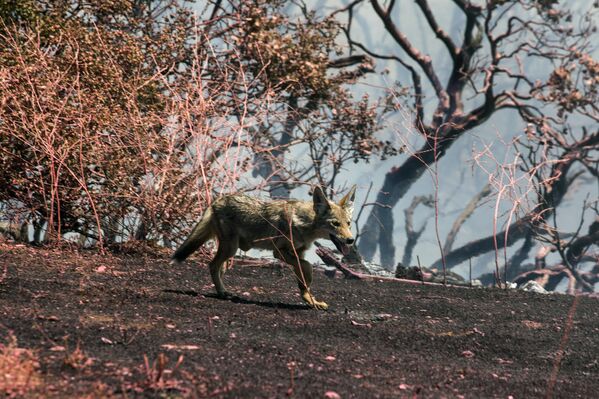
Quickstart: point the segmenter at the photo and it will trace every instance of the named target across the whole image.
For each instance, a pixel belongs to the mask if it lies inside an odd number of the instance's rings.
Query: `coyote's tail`
[[[174,253],[171,258],[174,263],[185,261],[184,260],[213,236],[211,225],[213,214],[211,207],[208,207],[198,224],[193,229],[191,233],[183,243]]]

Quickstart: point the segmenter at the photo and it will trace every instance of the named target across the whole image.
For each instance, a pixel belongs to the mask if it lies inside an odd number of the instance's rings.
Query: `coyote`
[[[240,248],[244,251],[254,248],[272,250],[275,257],[291,265],[297,278],[302,298],[310,307],[323,310],[329,308],[326,303],[315,299],[310,290],[312,279],[312,265],[304,259],[305,252],[316,239],[330,239],[341,252],[347,254],[354,241],[350,228],[356,185],[337,203],[330,201],[319,186],[314,189],[312,201],[287,200],[265,201],[243,195],[228,195],[216,200],[207,210],[189,236],[171,257],[174,263],[181,262],[212,237],[218,239],[218,248],[215,256],[208,265],[218,297],[230,297],[223,284],[224,264]]]

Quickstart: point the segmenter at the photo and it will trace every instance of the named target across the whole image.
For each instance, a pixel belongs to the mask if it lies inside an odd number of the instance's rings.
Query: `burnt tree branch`
[[[405,228],[407,239],[404,249],[404,254],[402,258],[402,264],[406,267],[410,265],[413,251],[420,237],[426,228],[427,222],[424,222],[420,229],[415,230],[413,226],[413,216],[416,208],[421,204],[431,208],[434,207],[434,204],[432,196],[418,196],[413,198],[411,205],[404,210],[405,218]]]
[[[443,249],[444,253],[449,253],[451,249],[459,231],[468,218],[473,214],[481,200],[487,196],[491,193],[491,185],[487,184],[483,188],[467,205],[454,222],[450,231],[447,236]]]

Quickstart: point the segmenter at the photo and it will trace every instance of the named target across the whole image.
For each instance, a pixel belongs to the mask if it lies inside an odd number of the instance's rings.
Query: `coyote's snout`
[[[329,201],[320,187],[315,188],[312,201],[285,200],[265,201],[243,195],[231,195],[222,197],[213,203],[185,241],[175,252],[172,257],[174,261],[183,261],[209,239],[215,238],[219,241],[216,255],[209,264],[210,273],[218,295],[224,297],[229,296],[222,281],[225,270],[225,261],[236,254],[238,247],[245,251],[256,248],[272,250],[275,257],[291,265],[297,278],[303,300],[311,307],[319,309],[327,309],[329,305],[315,299],[310,290],[312,279],[312,265],[304,259],[305,252],[316,239],[330,239],[343,254],[348,254],[354,239],[350,229],[356,185],[337,203]]]

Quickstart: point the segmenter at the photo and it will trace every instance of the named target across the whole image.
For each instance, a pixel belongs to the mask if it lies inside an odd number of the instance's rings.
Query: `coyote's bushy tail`
[[[206,211],[197,225],[193,229],[191,233],[188,237],[172,256],[173,262],[182,262],[195,251],[213,236],[211,225],[213,213],[210,206]]]

